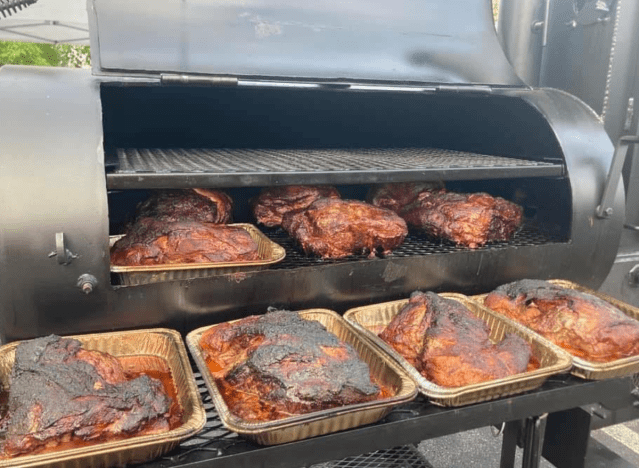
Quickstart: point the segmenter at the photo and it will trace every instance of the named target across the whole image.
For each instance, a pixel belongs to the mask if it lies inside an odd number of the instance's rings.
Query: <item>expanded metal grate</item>
[[[107,186],[112,189],[172,187],[176,188],[193,187],[203,184],[220,187],[253,186],[293,183],[367,183],[387,181],[391,178],[415,178],[437,180],[524,177],[563,176],[563,164],[557,162],[541,161],[430,148],[331,149],[322,150],[300,149],[279,150],[259,149],[212,149],[208,148],[134,149],[117,149],[112,172],[107,173]],[[176,180],[175,174],[190,175]]]
[[[262,448],[243,439],[237,434],[226,429],[223,425],[218,415],[200,372],[192,363],[196,383],[206,412],[207,420],[204,428],[197,434],[181,442],[178,447],[168,454],[152,462],[139,466],[143,468],[171,468],[188,467],[190,463],[203,458],[212,459]],[[367,454],[324,463],[312,466],[314,468],[365,468],[369,467],[392,468],[431,468],[412,444],[387,450],[380,450]],[[425,404],[421,397],[413,401],[397,407],[382,421],[389,421],[415,416]]]
[[[116,172],[122,173],[141,172],[283,172],[349,171],[365,169],[369,171],[384,170],[466,167],[515,166],[548,166],[552,163],[496,156],[492,156],[441,149],[421,148],[381,149],[284,150],[250,149],[117,149],[119,167]]]
[[[323,259],[306,255],[298,244],[283,229],[263,229],[264,233],[273,241],[285,248],[286,256],[283,261],[270,267],[272,269],[285,269],[364,260],[368,259],[367,254],[354,255],[340,259]],[[402,244],[391,253],[389,258],[395,258],[469,251],[467,247],[459,246],[450,241],[435,239],[419,231],[411,231]],[[552,243],[566,242],[566,239],[559,235],[546,232],[534,225],[525,225],[508,241],[501,241],[493,242],[473,250],[477,251],[516,247],[544,245]]]
[[[407,445],[385,450],[380,450],[365,454],[319,465],[315,465],[310,468],[433,468],[431,464],[423,457],[413,445]]]

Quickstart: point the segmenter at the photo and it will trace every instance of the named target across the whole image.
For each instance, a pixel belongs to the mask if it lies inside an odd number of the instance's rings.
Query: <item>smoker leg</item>
[[[558,468],[582,468],[585,462],[590,434],[591,420],[591,415],[579,407],[570,410],[554,413],[549,415],[542,453],[544,457]]]
[[[531,417],[526,419],[524,428],[523,451],[523,455],[522,468],[539,468],[540,461],[544,439],[547,417],[547,413],[540,416]]]
[[[512,421],[505,424],[503,435],[501,453],[500,468],[514,468],[515,456],[519,436],[521,427],[521,421]]]

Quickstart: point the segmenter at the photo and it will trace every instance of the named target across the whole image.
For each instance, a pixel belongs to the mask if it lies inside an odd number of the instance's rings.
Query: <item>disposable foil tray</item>
[[[178,332],[166,329],[149,329],[144,330],[68,336],[79,340],[85,349],[105,352],[120,358],[135,357],[139,358],[150,357],[149,361],[156,361],[158,357],[165,362],[170,370],[178,401],[183,413],[181,425],[169,431],[158,434],[137,436],[112,442],[98,442],[84,447],[65,449],[39,454],[18,456],[8,459],[0,460],[0,468],[25,468],[45,466],[49,468],[76,468],[81,467],[102,468],[141,463],[151,460],[173,449],[183,440],[199,432],[206,424],[206,414],[199,395],[184,344]],[[0,347],[0,381],[4,389],[10,389],[10,376],[15,358],[15,351],[19,341]]]
[[[199,342],[203,334],[215,325],[198,328],[187,335],[186,341],[197,366],[200,370],[221,420],[225,427],[256,443],[264,445],[274,445],[304,439],[376,422],[389,413],[394,406],[413,400],[417,394],[417,387],[406,372],[391,359],[366,340],[362,339],[354,328],[335,312],[324,309],[310,309],[298,312],[303,319],[318,321],[341,340],[351,345],[363,361],[368,364],[372,376],[378,383],[394,388],[394,394],[388,398],[362,403],[333,408],[266,422],[248,422],[232,414],[219,390],[217,385],[208,368]]]
[[[573,367],[571,373],[576,376],[586,379],[597,380],[627,376],[639,372],[639,355],[619,359],[605,363],[592,362],[576,356],[572,356]],[[607,302],[616,307],[628,316],[639,321],[639,309],[621,301],[606,295],[566,280],[554,279],[546,280],[553,284],[566,288],[589,294],[599,298]],[[530,332],[557,349],[563,349],[553,343],[531,329]],[[486,294],[474,296],[472,298],[483,305]]]
[[[123,266],[111,265],[111,272],[117,274],[124,285],[138,285],[159,282],[207,277],[237,273],[243,273],[261,270],[281,261],[286,257],[284,248],[270,240],[258,228],[250,224],[238,223],[226,225],[244,228],[258,245],[259,260],[236,262],[186,263],[133,266]],[[110,236],[110,248],[118,240],[125,235]]]
[[[344,314],[344,318],[355,326],[358,331],[402,366],[418,385],[419,391],[433,403],[442,406],[461,406],[491,400],[537,388],[550,376],[569,371],[571,367],[571,358],[567,353],[528,332],[526,328],[495,313],[461,294],[441,293],[441,297],[455,300],[466,306],[475,316],[486,322],[490,329],[489,339],[495,343],[501,341],[506,333],[515,333],[531,344],[533,354],[541,364],[538,369],[494,380],[458,387],[446,387],[438,385],[427,379],[412,365],[388,344],[377,336],[401,310],[408,303],[408,299],[377,304],[350,309]]]

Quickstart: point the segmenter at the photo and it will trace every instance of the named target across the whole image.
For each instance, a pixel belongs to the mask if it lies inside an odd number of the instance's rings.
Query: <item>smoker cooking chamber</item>
[[[613,216],[603,221],[593,218],[613,150],[592,111],[570,96],[553,91],[504,87],[463,89],[386,87],[363,90],[356,86],[303,86],[244,81],[232,87],[164,85],[160,82],[99,78],[73,70],[46,70],[3,67],[0,78],[4,118],[16,109],[13,119],[3,120],[1,196],[7,209],[2,215],[0,295],[5,340],[23,339],[50,333],[80,333],[120,327],[165,326],[187,332],[197,327],[264,311],[270,306],[298,309],[322,307],[342,313],[350,307],[403,298],[416,289],[478,293],[519,278],[564,278],[595,288],[603,280],[615,254],[623,216],[621,187],[615,200]],[[304,256],[283,232],[262,230],[287,249],[287,259],[275,268],[237,275],[123,287],[110,275],[108,236],[121,233],[139,203],[155,188],[211,187],[225,189],[235,200],[234,221],[254,223],[248,203],[263,187],[296,183],[335,184],[345,198],[364,199],[372,183],[441,180],[453,191],[485,191],[523,205],[526,225],[510,242],[492,244],[476,249],[466,249],[413,232],[394,254],[374,259],[358,256],[332,262]],[[89,294],[81,293],[88,274],[92,280]],[[29,128],[46,134],[34,139]]]

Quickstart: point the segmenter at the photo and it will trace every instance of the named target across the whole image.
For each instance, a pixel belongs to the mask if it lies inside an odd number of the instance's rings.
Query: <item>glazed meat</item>
[[[215,326],[202,335],[200,343],[206,362],[232,414],[248,421],[264,421],[280,419],[295,414],[300,414],[378,399],[382,394],[379,387],[371,381],[369,369],[349,344],[341,341],[318,322],[301,318],[296,312],[278,310],[269,312],[262,316],[252,316],[233,323],[226,323]]]
[[[532,329],[577,357],[594,362],[607,362],[639,354],[639,322],[629,317],[612,305],[594,296],[539,280],[522,280],[500,286],[486,296],[484,302],[486,306],[515,320]]]
[[[431,292],[417,292],[412,294],[408,303],[393,319],[379,336],[416,368],[428,380],[445,387],[458,387],[501,378],[526,371],[531,361],[532,353],[530,344],[517,335],[507,334],[501,342],[494,344],[489,340],[490,329],[486,323],[473,315],[465,306],[454,300],[442,298]]]
[[[124,237],[115,242],[111,250],[111,265],[132,266],[186,263],[237,262],[259,260],[258,245],[246,230],[240,227],[188,221],[178,222],[165,222],[150,218],[142,218],[130,226]]]
[[[408,224],[422,229],[434,237],[447,239],[461,245],[473,248],[480,246],[492,241],[504,241],[509,239],[521,225],[523,218],[523,211],[521,207],[500,197],[494,197],[485,193],[477,193],[465,194],[441,190],[437,191],[424,191],[419,194],[417,199],[400,210],[400,215],[406,220]]]
[[[311,253],[326,258],[342,258],[350,255],[369,252],[372,257],[378,248],[387,254],[402,243],[408,232],[405,221],[392,211],[374,206],[361,201],[324,198],[313,202],[305,211],[289,212],[283,217],[282,226],[302,247],[307,254]]]
[[[281,225],[283,216],[290,211],[297,211],[305,209],[316,200],[320,198],[340,198],[340,194],[334,187],[328,186],[303,186],[295,185],[291,186],[272,187],[264,189],[256,199],[252,201],[254,215],[258,222],[268,227],[275,227]]]
[[[444,184],[439,182],[408,182],[406,183],[391,183],[373,187],[369,192],[367,196],[367,201],[373,205],[391,210],[398,213],[407,205],[414,202],[422,192],[429,191],[438,191],[444,189]]]
[[[172,403],[160,381],[144,375],[128,381],[117,358],[107,354],[83,349],[79,341],[52,336],[45,337],[20,343],[16,349],[15,361],[11,375],[7,417],[2,422],[5,438],[1,453],[5,457],[37,453],[45,449],[54,449],[68,442],[97,442],[162,432],[170,430],[169,413]]]
[[[187,190],[155,190],[148,199],[138,205],[136,219],[147,217],[166,222],[195,221],[206,223],[225,224],[230,222],[232,215],[232,200],[226,193],[216,190],[198,188]]]

